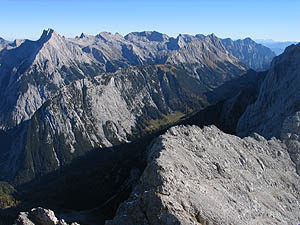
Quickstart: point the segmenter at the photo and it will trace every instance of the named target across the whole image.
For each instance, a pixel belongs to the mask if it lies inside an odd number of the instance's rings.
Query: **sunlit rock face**
[[[201,128],[194,126],[177,126],[170,129],[163,135],[157,138],[148,151],[148,163],[138,185],[132,193],[130,198],[120,206],[114,219],[106,222],[107,225],[128,224],[233,224],[292,224],[297,225],[300,218],[300,214],[298,201],[300,194],[300,178],[296,173],[296,169],[288,154],[287,147],[277,139],[267,140],[258,134],[242,139],[236,136],[226,134],[213,126]]]

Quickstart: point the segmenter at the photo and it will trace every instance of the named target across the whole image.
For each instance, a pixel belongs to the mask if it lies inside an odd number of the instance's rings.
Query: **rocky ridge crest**
[[[15,225],[37,225],[35,224],[44,225],[68,225],[63,219],[58,219],[55,214],[52,210],[41,208],[43,207],[37,207],[39,208],[34,208],[29,212],[21,212],[16,221]],[[69,225],[78,225],[80,225],[78,223],[74,222]]]
[[[290,224],[297,225],[300,220],[299,200],[300,194],[300,179],[296,172],[295,167],[288,154],[286,146],[277,139],[267,140],[257,134],[243,139],[224,133],[213,126],[201,128],[194,126],[182,127],[173,127],[165,134],[159,137],[149,149],[148,158],[148,164],[142,176],[139,184],[126,202],[122,203],[114,220],[105,222],[107,225],[126,224],[239,224]]]

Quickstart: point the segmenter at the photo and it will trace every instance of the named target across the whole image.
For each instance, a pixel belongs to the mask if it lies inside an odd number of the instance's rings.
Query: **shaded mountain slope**
[[[237,131],[240,136],[245,136],[253,132],[257,132],[267,138],[277,137],[286,143],[291,157],[297,166],[298,173],[300,173],[300,162],[299,158],[300,154],[299,141],[300,143],[299,132],[300,93],[299,89],[300,81],[299,77],[300,73],[300,44],[288,46],[284,53],[274,59],[270,70],[261,86],[257,100],[253,104],[249,105],[244,113],[238,122]]]
[[[184,68],[167,65],[157,65],[152,66],[132,67],[125,69],[121,69],[116,72],[73,82],[60,90],[54,97],[49,100],[36,112],[32,118],[21,126],[15,139],[20,140],[11,145],[3,156],[2,174],[14,176],[15,172],[19,171],[17,181],[22,182],[50,172],[69,162],[73,159],[96,147],[108,147],[134,140],[176,122],[182,117],[214,103],[217,99],[209,100],[206,93],[213,91],[215,87],[221,85],[225,82],[234,78],[238,78],[243,72],[239,67],[233,67],[233,71],[226,76],[223,71],[219,73],[215,71],[214,76],[210,73],[204,73],[200,76],[191,72],[195,70],[201,73],[202,68],[205,72],[207,68],[188,65]]]
[[[300,60],[299,62],[300,54],[300,44],[288,47],[284,53],[273,60],[271,67],[262,84],[260,89],[258,98],[256,102],[248,107],[239,122],[238,127],[238,135],[245,136],[253,132],[256,132],[268,138],[274,137],[280,137],[282,125],[286,117],[293,115],[296,112],[300,110],[299,97],[300,99],[300,91],[299,87],[300,81]]]

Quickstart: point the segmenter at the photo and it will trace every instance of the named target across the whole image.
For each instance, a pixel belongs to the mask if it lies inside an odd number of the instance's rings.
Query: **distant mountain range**
[[[270,39],[256,39],[255,41],[271,49],[276,55],[280,55],[285,49],[287,47],[293,44],[297,44],[299,42],[294,42],[290,41],[282,42],[274,41]]]
[[[74,38],[66,38],[51,29],[44,30],[38,41],[22,40],[10,42],[1,39],[0,60],[0,180],[9,182],[23,192],[25,188],[49,184],[47,179],[53,178],[52,194],[57,194],[57,185],[61,187],[61,196],[66,196],[70,188],[90,188],[82,184],[97,182],[93,195],[99,195],[102,204],[118,193],[133,168],[137,165],[142,168],[145,148],[154,136],[170,126],[191,117],[201,110],[245,92],[245,86],[253,86],[260,82],[252,81],[266,72],[259,72],[268,70],[275,54],[272,50],[248,38],[243,40],[220,39],[214,35],[193,35],[182,34],[175,38],[155,31],[133,32],[125,36],[103,32],[95,36],[84,34]],[[247,105],[256,100],[256,95],[250,95],[245,104],[236,104],[244,109]],[[73,183],[82,182],[79,186],[69,184],[70,176]],[[48,187],[45,196],[50,200]],[[237,110],[239,116],[244,110]],[[81,201],[86,201],[85,195]],[[86,170],[81,168],[87,166]],[[65,203],[71,205],[70,201]]]
[[[136,134],[142,134],[150,130],[157,130],[163,124],[169,123],[218,101],[209,99],[207,94],[225,82],[240,76],[250,68],[257,70],[266,70],[275,54],[269,49],[249,39],[233,41],[229,39],[220,39],[213,34],[207,36],[201,35],[179,35],[176,39],[155,31],[134,32],[124,36],[103,32],[95,36],[83,34],[75,38],[64,38],[52,29],[44,31],[38,41],[21,40],[10,43],[2,41],[4,47],[0,53],[0,126],[5,142],[5,154],[0,157],[2,168],[2,176],[13,177],[21,170],[26,171],[26,177],[19,175],[19,182],[30,180],[38,174],[45,174],[72,160],[75,156],[97,147],[106,147],[133,140]]]
[[[2,97],[0,102],[1,110],[6,111],[0,115],[0,127],[6,129],[14,126],[27,119],[58,89],[75,80],[87,77],[91,77],[104,72],[114,72],[120,67],[126,67],[130,65],[169,64],[201,64],[208,67],[208,63],[226,59],[230,63],[241,62],[250,68],[257,70],[266,70],[272,59],[275,55],[268,49],[263,47],[248,39],[241,41],[222,40],[213,35],[203,36],[179,35],[176,39],[157,32],[150,32],[132,33],[125,36],[103,32],[95,36],[83,35],[74,39],[63,38],[52,29],[43,32],[39,41],[20,40],[10,44],[0,52],[0,71],[1,75],[0,90]]]

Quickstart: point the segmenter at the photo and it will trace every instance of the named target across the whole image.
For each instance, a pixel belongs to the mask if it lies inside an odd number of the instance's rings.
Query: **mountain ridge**
[[[6,115],[0,117],[0,127],[3,129],[8,129],[31,117],[34,112],[54,93],[59,89],[72,81],[86,77],[92,77],[100,74],[104,72],[114,72],[120,67],[127,67],[130,65],[141,65],[169,63],[173,64],[190,63],[198,63],[206,65],[212,62],[211,67],[219,67],[214,63],[223,63],[225,61],[232,63],[239,64],[238,60],[233,57],[221,44],[214,45],[208,37],[207,41],[194,38],[194,41],[186,41],[180,36],[176,39],[170,39],[166,42],[162,44],[156,41],[148,42],[138,42],[135,44],[127,40],[119,34],[101,33],[96,36],[82,36],[82,38],[69,39],[62,37],[52,29],[44,30],[39,40],[35,41],[25,40],[15,44],[15,47],[8,47],[2,50],[0,54],[0,88],[2,96],[0,104]],[[169,49],[170,44],[173,46],[174,50]],[[19,90],[19,94],[15,95],[15,90]]]

